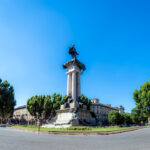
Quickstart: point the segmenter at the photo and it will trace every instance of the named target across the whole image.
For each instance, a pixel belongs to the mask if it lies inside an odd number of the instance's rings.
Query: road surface
[[[87,136],[83,135],[58,135],[40,134],[29,132],[21,131],[13,129],[4,128],[0,128],[0,150],[150,150],[150,128],[146,128],[134,131],[117,134],[107,135],[91,135]]]

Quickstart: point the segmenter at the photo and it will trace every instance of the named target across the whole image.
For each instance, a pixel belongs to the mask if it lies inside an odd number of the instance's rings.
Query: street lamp
[[[41,117],[40,113],[37,113],[38,126],[38,134],[40,131],[40,115]]]

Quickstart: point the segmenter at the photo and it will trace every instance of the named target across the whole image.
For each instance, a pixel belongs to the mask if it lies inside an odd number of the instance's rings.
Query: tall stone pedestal
[[[62,110],[58,110],[57,113],[57,118],[55,124],[55,126],[66,126],[64,125],[68,126],[66,125],[73,126],[78,126],[79,124],[79,119],[76,112],[75,111],[77,110],[71,109],[66,109]]]
[[[88,126],[92,125],[96,125],[96,121],[95,118],[92,117],[90,112],[89,110],[79,109],[78,110],[72,109],[68,108],[70,109],[59,110],[57,111],[57,115],[55,119],[51,124],[46,125],[42,126],[45,127],[49,128],[51,127],[54,128],[52,127],[59,128],[66,128],[72,126],[80,126],[85,125],[83,126],[88,125]]]
[[[63,110],[58,110],[57,113],[57,119],[55,124],[56,126],[59,125],[61,126],[64,125],[76,126],[83,125],[95,125],[96,123],[96,122],[95,118],[92,117],[90,112],[89,110],[79,109],[77,111],[72,109],[65,109]]]

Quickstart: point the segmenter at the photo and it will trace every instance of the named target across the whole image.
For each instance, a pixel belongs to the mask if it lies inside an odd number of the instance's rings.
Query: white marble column
[[[81,89],[80,78],[80,73],[77,73],[77,81],[78,79],[77,84],[78,82],[77,87],[77,91],[78,89],[77,95],[77,99],[79,97],[81,93]]]
[[[72,72],[72,97],[76,102],[76,92],[77,94],[76,89],[77,89],[76,86],[77,85],[76,82],[76,71]]]
[[[71,79],[72,81],[72,75],[71,77],[72,73],[68,73],[67,76],[68,80],[67,78],[67,96],[71,95],[72,87],[71,88],[72,83]]]

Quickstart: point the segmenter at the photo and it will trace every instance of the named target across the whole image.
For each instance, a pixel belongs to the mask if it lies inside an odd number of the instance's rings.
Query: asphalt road
[[[146,128],[134,131],[123,133],[111,135],[92,135],[88,136],[80,135],[56,135],[40,134],[22,131],[12,129],[4,128],[0,128],[0,150],[150,150],[150,128]]]

